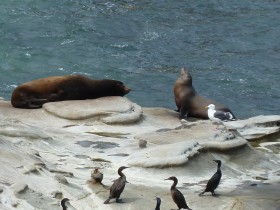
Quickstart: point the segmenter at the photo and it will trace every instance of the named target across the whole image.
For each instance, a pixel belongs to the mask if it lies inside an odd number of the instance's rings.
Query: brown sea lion
[[[180,118],[181,119],[187,118],[188,116],[203,119],[208,119],[208,116],[207,109],[204,108],[210,104],[214,104],[217,110],[221,110],[225,112],[229,112],[234,116],[230,109],[223,105],[213,100],[205,98],[197,94],[197,93],[192,85],[192,77],[188,71],[183,68],[182,67],[181,74],[181,75],[175,83],[174,86],[174,90],[175,102],[177,106]]]
[[[23,108],[32,109],[41,108],[44,103],[57,101],[72,100],[97,99],[96,98],[108,96],[123,96],[129,93],[130,89],[121,82],[116,80],[110,80],[106,79],[102,80],[95,80],[79,75],[66,75],[64,76],[54,76],[43,78],[25,83],[19,86],[14,90],[11,98],[11,102],[14,107],[19,108]]]

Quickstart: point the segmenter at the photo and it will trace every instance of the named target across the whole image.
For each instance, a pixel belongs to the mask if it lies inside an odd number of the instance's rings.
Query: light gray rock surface
[[[261,116],[256,116],[248,119],[242,120],[232,121],[228,122],[224,122],[224,125],[228,128],[237,130],[242,137],[248,140],[252,140],[264,137],[271,134],[278,133],[280,129],[280,115],[271,115],[267,116],[259,115]]]
[[[168,210],[176,208],[171,198],[170,191],[171,182],[163,180],[171,176],[175,176],[179,179],[178,187],[185,197],[189,206],[193,209],[213,209],[218,210],[237,209],[256,210],[261,209],[274,210],[280,207],[280,184],[279,151],[276,144],[272,144],[274,149],[270,148],[271,135],[265,136],[267,138],[253,147],[232,128],[216,130],[212,122],[193,119],[186,121],[180,121],[176,112],[162,108],[143,108],[131,102],[126,98],[115,98],[107,97],[97,102],[93,100],[64,102],[60,102],[44,105],[44,108],[31,110],[13,108],[9,102],[0,100],[0,209],[61,210],[60,203],[61,198],[68,197],[72,206],[80,210],[96,209],[109,210],[133,210],[154,209],[156,204],[155,197],[159,196],[162,200],[161,210]],[[121,165],[131,166],[124,171],[128,182],[121,197],[125,203],[118,205],[113,199],[109,205],[102,204],[109,194],[109,188],[118,177],[117,170]],[[221,159],[223,176],[217,191],[221,196],[214,198],[207,193],[202,197],[197,196],[205,187],[207,180],[216,172],[216,164],[212,159]],[[97,166],[104,175],[103,182],[104,186],[91,182],[91,171]],[[109,123],[104,119],[111,116],[121,116]],[[147,141],[146,147],[139,148],[139,140]],[[273,142],[279,142],[278,136],[273,136]],[[91,108],[94,103],[99,103],[99,108]],[[108,114],[105,106],[111,106]]]

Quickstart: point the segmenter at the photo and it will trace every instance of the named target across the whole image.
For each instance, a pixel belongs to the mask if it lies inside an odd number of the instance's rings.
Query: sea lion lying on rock
[[[32,109],[41,108],[44,103],[58,101],[71,100],[75,100],[94,99],[107,96],[123,96],[129,93],[130,89],[124,85],[121,81],[104,79],[105,80],[95,80],[79,75],[67,75],[63,76],[54,76],[43,78],[25,83],[19,86],[14,90],[11,98],[11,102],[14,107],[19,108],[23,108]]]
[[[197,93],[192,85],[192,77],[188,71],[183,68],[182,67],[181,74],[181,75],[177,80],[174,85],[174,90],[175,102],[177,106],[180,118],[181,119],[189,117],[187,116],[203,119],[208,119],[208,116],[207,109],[204,108],[210,104],[214,104],[217,110],[221,110],[225,112],[229,112],[234,116],[230,109],[223,105],[217,102],[210,99],[205,98],[197,94]]]

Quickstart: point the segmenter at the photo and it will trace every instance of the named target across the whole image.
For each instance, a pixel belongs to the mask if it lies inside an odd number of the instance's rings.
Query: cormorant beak
[[[163,179],[166,180],[170,180],[170,178],[166,178],[168,179]]]

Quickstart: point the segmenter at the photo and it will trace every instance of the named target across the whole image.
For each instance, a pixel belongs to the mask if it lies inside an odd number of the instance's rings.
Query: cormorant
[[[214,191],[216,189],[220,182],[222,175],[221,168],[220,170],[221,165],[221,161],[219,160],[212,160],[214,161],[218,164],[217,168],[217,172],[212,176],[208,182],[205,190],[198,195],[201,196],[206,192],[211,192],[213,197],[214,196],[216,195]]]
[[[103,179],[103,173],[100,172],[98,168],[96,168],[91,172],[91,176],[94,181],[98,183],[101,183]]]
[[[211,104],[207,106],[204,108],[208,108],[208,115],[209,119],[213,122],[217,122],[218,123],[217,128],[218,130],[218,125],[223,121],[232,121],[236,120],[234,116],[231,114],[233,113],[221,111],[219,110],[215,110],[215,105],[213,104]]]
[[[119,198],[125,187],[126,181],[126,176],[121,171],[125,169],[130,167],[122,166],[118,169],[118,173],[120,176],[117,180],[116,179],[110,189],[110,193],[109,197],[104,203],[104,204],[108,204],[110,200],[111,199],[116,198],[116,202],[119,203],[121,202],[121,198],[120,200]]]
[[[155,210],[160,210],[161,200],[159,197],[156,197],[156,200],[157,202]]]
[[[184,209],[192,210],[188,207],[188,206],[183,195],[176,187],[177,183],[178,183],[178,179],[176,177],[172,176],[173,177],[170,177],[164,180],[173,180],[173,183],[170,189],[171,191],[172,198],[173,200],[176,204],[179,209],[179,210],[183,208]]]

